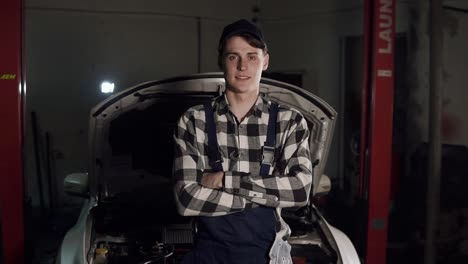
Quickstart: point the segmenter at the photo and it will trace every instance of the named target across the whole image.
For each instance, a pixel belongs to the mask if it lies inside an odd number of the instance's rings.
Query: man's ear
[[[265,54],[263,66],[263,71],[267,70],[269,63],[269,54],[267,54],[269,53]]]

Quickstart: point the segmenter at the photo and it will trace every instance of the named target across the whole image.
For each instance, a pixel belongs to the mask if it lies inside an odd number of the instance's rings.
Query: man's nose
[[[238,61],[238,69],[241,70],[245,70],[247,69],[247,65],[246,60],[245,60],[241,58]]]

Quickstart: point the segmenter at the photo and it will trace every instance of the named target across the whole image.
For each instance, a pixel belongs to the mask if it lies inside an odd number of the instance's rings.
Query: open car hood
[[[172,198],[171,178],[173,149],[173,140],[172,135],[177,120],[186,109],[194,105],[202,103],[221,94],[225,88],[225,81],[222,73],[206,73],[143,83],[127,89],[110,97],[93,108],[90,115],[89,139],[90,159],[89,173],[90,193],[98,199],[110,198],[123,193],[133,193],[142,194],[151,189],[153,185],[168,185],[167,192],[159,195],[162,201],[167,194]],[[318,183],[325,167],[335,123],[336,117],[336,111],[322,99],[299,87],[270,79],[262,78],[260,85],[260,90],[266,97],[295,108],[302,112],[307,120],[312,134],[310,138],[311,154],[312,161],[316,164],[314,168],[314,175],[313,194],[317,189]],[[139,202],[144,201],[144,197],[138,196]]]

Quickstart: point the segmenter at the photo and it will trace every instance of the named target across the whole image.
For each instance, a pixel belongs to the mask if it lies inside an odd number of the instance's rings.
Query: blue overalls
[[[189,264],[196,263],[205,264],[231,264],[235,263],[244,264],[260,264],[269,262],[269,258],[268,254],[276,234],[276,225],[275,208],[270,208],[262,206],[223,216],[209,217],[202,216],[197,218],[197,232],[195,236],[195,240],[194,249],[183,259],[182,264]],[[272,102],[269,112],[269,119],[267,137],[263,150],[264,161],[262,161],[260,175],[267,176],[274,156],[274,152],[276,132],[276,122],[278,110],[278,104]],[[208,133],[208,155],[212,168],[216,171],[223,171],[221,163],[222,159],[218,149],[218,145],[216,137],[216,129],[213,114],[212,106],[209,102],[205,107],[206,124]],[[269,158],[266,162],[265,157]]]

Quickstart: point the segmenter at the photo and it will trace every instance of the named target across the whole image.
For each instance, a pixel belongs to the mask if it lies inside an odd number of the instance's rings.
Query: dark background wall
[[[46,1],[28,0],[26,6],[27,117],[26,162],[27,193],[34,205],[39,204],[37,169],[35,158],[31,112],[36,114],[43,152],[46,148],[45,133],[49,135],[52,181],[56,202],[60,206],[80,201],[62,193],[63,178],[69,173],[87,170],[87,131],[89,110],[108,95],[100,93],[100,83],[106,79],[116,83],[116,92],[145,81],[201,72],[219,71],[216,65],[216,49],[218,38],[224,25],[239,18],[256,18],[264,30],[271,54],[270,72],[295,74],[300,76],[303,88],[317,94],[339,111],[338,125],[328,164],[327,173],[338,188],[343,188],[347,155],[347,132],[343,123],[351,118],[345,107],[350,99],[347,93],[346,72],[353,72],[356,78],[355,87],[359,88],[360,70],[362,46],[356,44],[352,50],[348,39],[363,36],[363,1],[354,0],[316,1],[268,1],[248,0],[220,3],[214,0],[194,1],[59,1],[52,0]],[[400,122],[406,123],[404,152],[413,153],[420,142],[427,141],[428,121],[428,7],[425,1],[397,1],[396,28],[398,33],[403,34],[408,52],[402,60],[407,69],[402,78],[408,97],[402,111],[407,113]],[[468,118],[466,114],[468,53],[464,47],[468,41],[468,17],[466,13],[444,9],[444,94],[443,137],[444,143],[468,145]],[[445,5],[467,8],[467,1],[444,1]],[[46,174],[42,173],[42,186],[47,189]],[[41,162],[45,171],[45,161],[43,156]],[[345,62],[346,58],[354,60]]]

